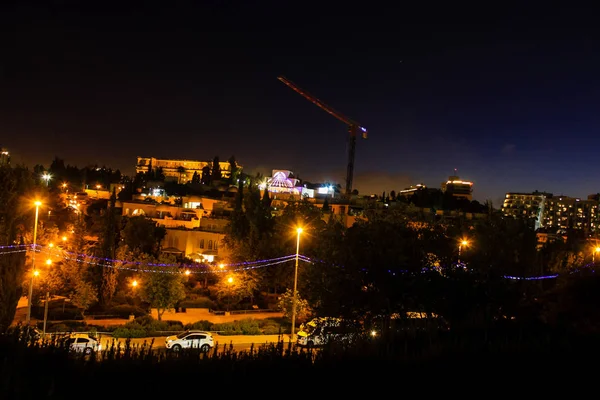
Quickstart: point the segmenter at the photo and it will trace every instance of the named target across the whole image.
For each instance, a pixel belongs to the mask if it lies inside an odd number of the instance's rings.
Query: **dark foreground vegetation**
[[[27,342],[17,330],[0,338],[0,391],[3,399],[53,399],[88,398],[117,399],[133,397],[140,398],[165,398],[213,396],[228,398],[240,395],[253,397],[259,393],[291,393],[293,398],[349,394],[420,393],[426,395],[450,394],[462,391],[498,392],[536,388],[537,393],[573,385],[575,390],[590,384],[584,377],[593,373],[599,353],[598,334],[579,334],[542,325],[526,325],[503,321],[486,329],[470,329],[441,332],[405,331],[384,339],[372,339],[347,347],[333,345],[320,350],[304,350],[283,342],[276,345],[258,346],[249,351],[237,352],[226,346],[217,347],[207,354],[191,351],[174,354],[155,350],[147,346],[110,347],[99,353],[89,356],[74,354],[58,344]]]

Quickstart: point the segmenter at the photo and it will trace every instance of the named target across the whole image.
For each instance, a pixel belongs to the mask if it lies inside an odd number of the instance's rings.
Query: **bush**
[[[127,319],[132,314],[137,317],[148,315],[148,311],[140,307],[127,304],[122,304],[111,307],[108,313],[116,316],[120,318]]]
[[[186,324],[184,327],[185,330],[198,330],[209,331],[214,330],[213,327],[213,323],[209,321],[205,320],[200,320],[202,321],[197,321],[191,324]]]
[[[284,331],[282,324],[273,319],[268,319],[260,320],[259,322],[259,326],[263,334],[267,335],[280,334]]]
[[[202,297],[198,296],[197,298],[193,299],[185,300],[179,303],[179,306],[183,308],[208,308],[210,309],[215,308],[216,305],[214,301],[207,297]]]
[[[83,318],[80,309],[72,306],[65,307],[64,310],[62,304],[58,305],[50,303],[49,305],[48,312],[47,320],[51,321],[70,320],[82,320]],[[32,309],[32,316],[37,319],[43,320],[44,316],[44,306],[33,306]]]
[[[141,338],[148,337],[148,333],[145,327],[139,324],[134,321],[128,323],[121,327],[116,328],[113,332],[113,338]]]
[[[223,335],[258,335],[262,334],[258,324],[258,321],[254,319],[249,318],[243,320],[213,325],[212,329],[218,332]]]

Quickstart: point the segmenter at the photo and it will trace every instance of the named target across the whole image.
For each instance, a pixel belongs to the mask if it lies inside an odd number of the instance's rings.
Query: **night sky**
[[[328,115],[277,80],[280,74],[369,129],[368,140],[357,139],[354,186],[362,194],[388,192],[421,182],[436,188],[456,169],[461,178],[474,181],[474,198],[480,201],[491,199],[497,207],[507,191],[544,191],[580,197],[599,191],[600,112],[600,46],[594,29],[598,26],[593,9],[509,8],[493,8],[490,3],[483,7],[443,8],[429,1],[420,9],[403,6],[376,8],[377,2],[290,2],[219,1],[138,3],[146,6],[95,9],[49,2],[43,7],[30,5],[2,6],[2,53],[0,60],[0,146],[10,148],[14,163],[49,165],[55,155],[76,166],[99,163],[132,174],[137,156],[212,160],[215,155],[226,161],[233,154],[246,171],[269,173],[273,169],[289,169],[308,182],[337,181],[344,187],[347,131],[345,124]]]

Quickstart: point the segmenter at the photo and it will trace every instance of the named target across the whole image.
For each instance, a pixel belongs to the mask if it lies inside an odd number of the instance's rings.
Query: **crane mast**
[[[345,187],[345,194],[349,197],[352,191],[356,142],[356,136],[360,133],[365,140],[367,137],[368,131],[357,122],[349,118],[337,111],[302,89],[284,77],[280,76],[278,79],[299,94],[326,112],[343,122],[348,126],[349,139],[348,144],[348,157],[346,178]]]

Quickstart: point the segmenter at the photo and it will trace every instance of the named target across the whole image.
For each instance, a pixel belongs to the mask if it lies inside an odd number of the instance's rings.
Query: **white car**
[[[89,336],[88,334],[73,334],[66,339],[66,343],[71,351],[80,352],[84,352],[87,356],[93,352],[101,351],[102,347],[99,340]]]
[[[166,348],[177,352],[183,349],[188,349],[192,348],[199,349],[203,352],[207,352],[214,347],[214,340],[212,335],[210,332],[202,331],[188,330],[177,335],[169,336],[165,339],[165,344]]]

